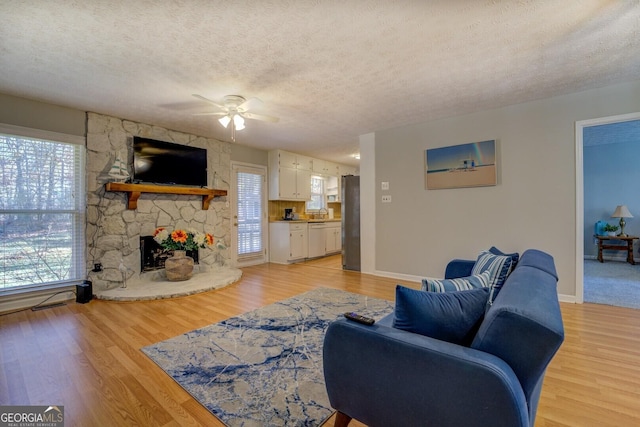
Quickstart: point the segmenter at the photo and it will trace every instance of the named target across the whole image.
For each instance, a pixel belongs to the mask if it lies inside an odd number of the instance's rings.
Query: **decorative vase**
[[[167,279],[171,281],[182,281],[187,280],[192,276],[194,265],[194,260],[190,257],[186,256],[186,250],[175,250],[173,256],[165,260],[165,271]]]

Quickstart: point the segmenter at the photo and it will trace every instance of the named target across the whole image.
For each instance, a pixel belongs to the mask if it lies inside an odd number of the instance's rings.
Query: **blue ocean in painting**
[[[480,142],[430,149],[426,150],[427,169],[427,173],[433,173],[456,170],[474,169],[479,167],[495,165],[495,140],[489,140]]]

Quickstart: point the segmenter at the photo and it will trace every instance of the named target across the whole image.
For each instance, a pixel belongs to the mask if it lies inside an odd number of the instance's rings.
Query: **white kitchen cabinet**
[[[337,176],[329,176],[325,178],[326,188],[326,192],[327,202],[340,202],[340,183],[341,179]]]
[[[307,258],[308,248],[308,238],[307,223],[303,222],[292,222],[282,221],[280,222],[272,222],[269,227],[270,231],[269,239],[270,257],[270,262],[284,264],[302,260]]]
[[[281,150],[275,150],[269,153],[270,155],[272,154],[277,157],[279,166],[284,167],[303,170],[312,171],[313,169],[313,159],[309,157]]]
[[[329,175],[338,176],[339,172],[339,165],[331,162],[319,159],[313,159],[313,172],[322,175]]]
[[[269,151],[269,200],[310,200],[311,196],[311,179],[312,159],[308,157],[295,154],[280,150]]]
[[[337,222],[332,222],[330,223],[326,223],[325,234],[325,254],[330,254],[342,251],[341,236],[341,223]]]

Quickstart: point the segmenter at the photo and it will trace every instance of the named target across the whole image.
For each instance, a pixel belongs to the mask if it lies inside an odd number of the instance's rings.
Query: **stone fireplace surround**
[[[111,289],[127,287],[158,281],[163,272],[141,272],[140,236],[152,235],[157,227],[192,229],[213,234],[216,242],[210,247],[199,250],[199,263],[194,271],[194,277],[228,268],[230,259],[227,247],[230,240],[230,210],[227,197],[218,197],[211,202],[208,210],[203,211],[201,198],[192,196],[157,194],[143,194],[138,201],[138,209],[128,210],[126,193],[105,192],[104,184],[110,180],[107,173],[117,153],[127,153],[129,172],[132,173],[133,152],[132,145],[134,135],[207,149],[208,176],[209,188],[213,188],[214,172],[216,177],[216,189],[229,190],[230,174],[230,143],[178,132],[159,127],[89,112],[87,118],[87,154],[86,158],[87,186],[87,217],[86,232],[87,254],[87,270],[94,289],[97,293]],[[95,263],[102,263],[102,272],[91,272]],[[174,286],[179,287],[179,281]]]

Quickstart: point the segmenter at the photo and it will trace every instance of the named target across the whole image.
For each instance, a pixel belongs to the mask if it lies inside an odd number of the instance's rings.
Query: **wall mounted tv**
[[[206,149],[160,141],[135,136],[133,141],[134,155],[134,170],[133,183],[150,183],[168,185],[178,185],[207,187],[207,153]]]

